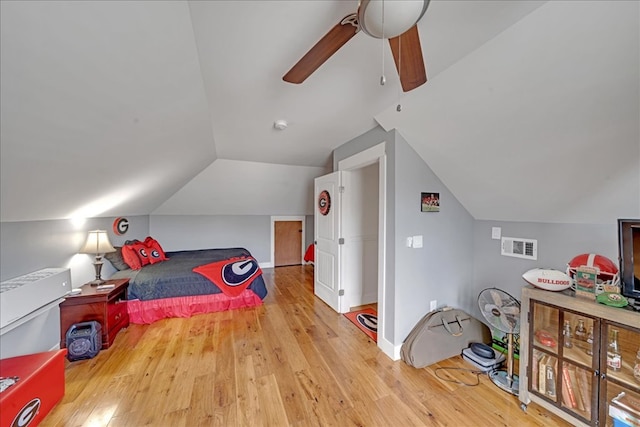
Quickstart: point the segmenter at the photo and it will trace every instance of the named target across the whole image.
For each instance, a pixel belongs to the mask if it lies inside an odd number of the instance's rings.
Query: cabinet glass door
[[[583,422],[588,423],[592,420],[593,409],[597,407],[597,396],[594,395],[595,383],[598,379],[595,373],[594,363],[597,363],[597,355],[594,362],[594,353],[599,355],[600,339],[600,321],[581,314],[565,310],[562,313],[562,323],[561,380],[562,409],[573,413],[573,415],[581,418]]]
[[[598,378],[593,376],[593,371],[584,368],[564,360],[563,359],[561,371],[561,386],[562,408],[573,413],[573,415],[582,418],[583,422],[588,423],[590,422],[593,407],[597,404],[594,400],[594,381]]]
[[[559,311],[557,308],[533,301],[532,304],[532,320],[531,325],[534,347],[542,350],[547,353],[551,353],[557,355],[558,351]]]
[[[530,389],[538,393],[548,399],[557,402],[557,375],[558,361],[557,357],[541,351],[533,349],[531,368],[531,385]]]
[[[601,388],[605,387],[604,400],[601,404],[602,410],[600,416],[606,418],[606,426],[623,425],[640,426],[640,330],[607,322],[602,325],[602,339],[604,348],[602,352],[601,364],[603,376],[606,380],[602,382]]]
[[[554,307],[534,301],[532,301],[531,310],[531,315],[530,334],[533,338],[533,344],[530,358],[531,362],[529,366],[530,371],[529,380],[529,389],[534,392],[555,403],[558,402],[557,374],[558,370],[558,350],[559,336],[558,338],[560,313],[558,309]]]
[[[571,361],[589,368],[593,367],[593,360],[594,348],[599,346],[599,322],[589,317],[564,310],[563,329],[563,358],[567,359]],[[598,354],[598,349],[595,348],[595,354]]]
[[[600,321],[588,316],[536,301],[531,301],[531,321],[530,332],[533,344],[531,352],[530,377],[529,389],[586,424],[591,424],[598,407],[597,394],[597,384],[598,378],[595,367],[600,344]]]

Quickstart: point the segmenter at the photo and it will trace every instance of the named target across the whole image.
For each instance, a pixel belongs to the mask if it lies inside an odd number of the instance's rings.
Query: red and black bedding
[[[189,317],[195,314],[233,309],[260,305],[268,293],[258,263],[245,248],[224,248],[169,252],[166,253],[162,262],[149,263],[136,269],[127,268],[116,272],[111,278],[129,278],[128,297],[128,311],[131,323],[151,323],[162,318],[173,317]],[[111,259],[112,264],[117,268],[118,260]]]

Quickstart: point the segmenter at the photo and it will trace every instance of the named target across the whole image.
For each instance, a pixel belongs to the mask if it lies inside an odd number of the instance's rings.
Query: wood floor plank
[[[253,363],[253,359],[251,355],[238,358],[236,370],[237,395],[236,412],[236,416],[239,426],[264,426],[259,397],[259,393]]]
[[[417,426],[543,426],[562,427],[570,425],[533,403],[522,412],[517,398],[501,390],[485,375],[476,376],[469,364],[457,356],[420,369],[390,359],[378,349],[377,345],[342,315],[338,314],[313,295],[313,266],[306,265],[263,270],[269,294],[261,307],[200,315],[184,319],[165,319],[149,325],[132,325],[119,333],[113,345],[92,359],[65,363],[66,391],[63,399],[42,422],[40,426],[145,426],[334,426],[338,427]],[[460,382],[473,383],[478,378],[478,386],[464,386]]]

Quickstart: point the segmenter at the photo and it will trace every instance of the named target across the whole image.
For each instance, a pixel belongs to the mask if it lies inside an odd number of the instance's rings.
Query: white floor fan
[[[481,313],[492,327],[507,334],[507,370],[492,370],[489,374],[490,379],[498,386],[502,389],[515,395],[519,394],[519,379],[517,375],[514,375],[514,342],[513,335],[519,333],[520,325],[520,303],[514,297],[502,290],[495,288],[488,288],[481,291],[478,297],[478,302]]]

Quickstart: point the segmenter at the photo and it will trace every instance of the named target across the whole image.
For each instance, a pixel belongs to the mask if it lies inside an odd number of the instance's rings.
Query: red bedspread
[[[167,298],[143,301],[139,300],[131,300],[127,301],[127,309],[130,318],[130,322],[136,324],[150,324],[158,320],[166,318],[181,317],[185,318],[199,314],[259,306],[264,302],[251,290],[246,289],[236,297],[229,297],[223,293],[214,294]]]

